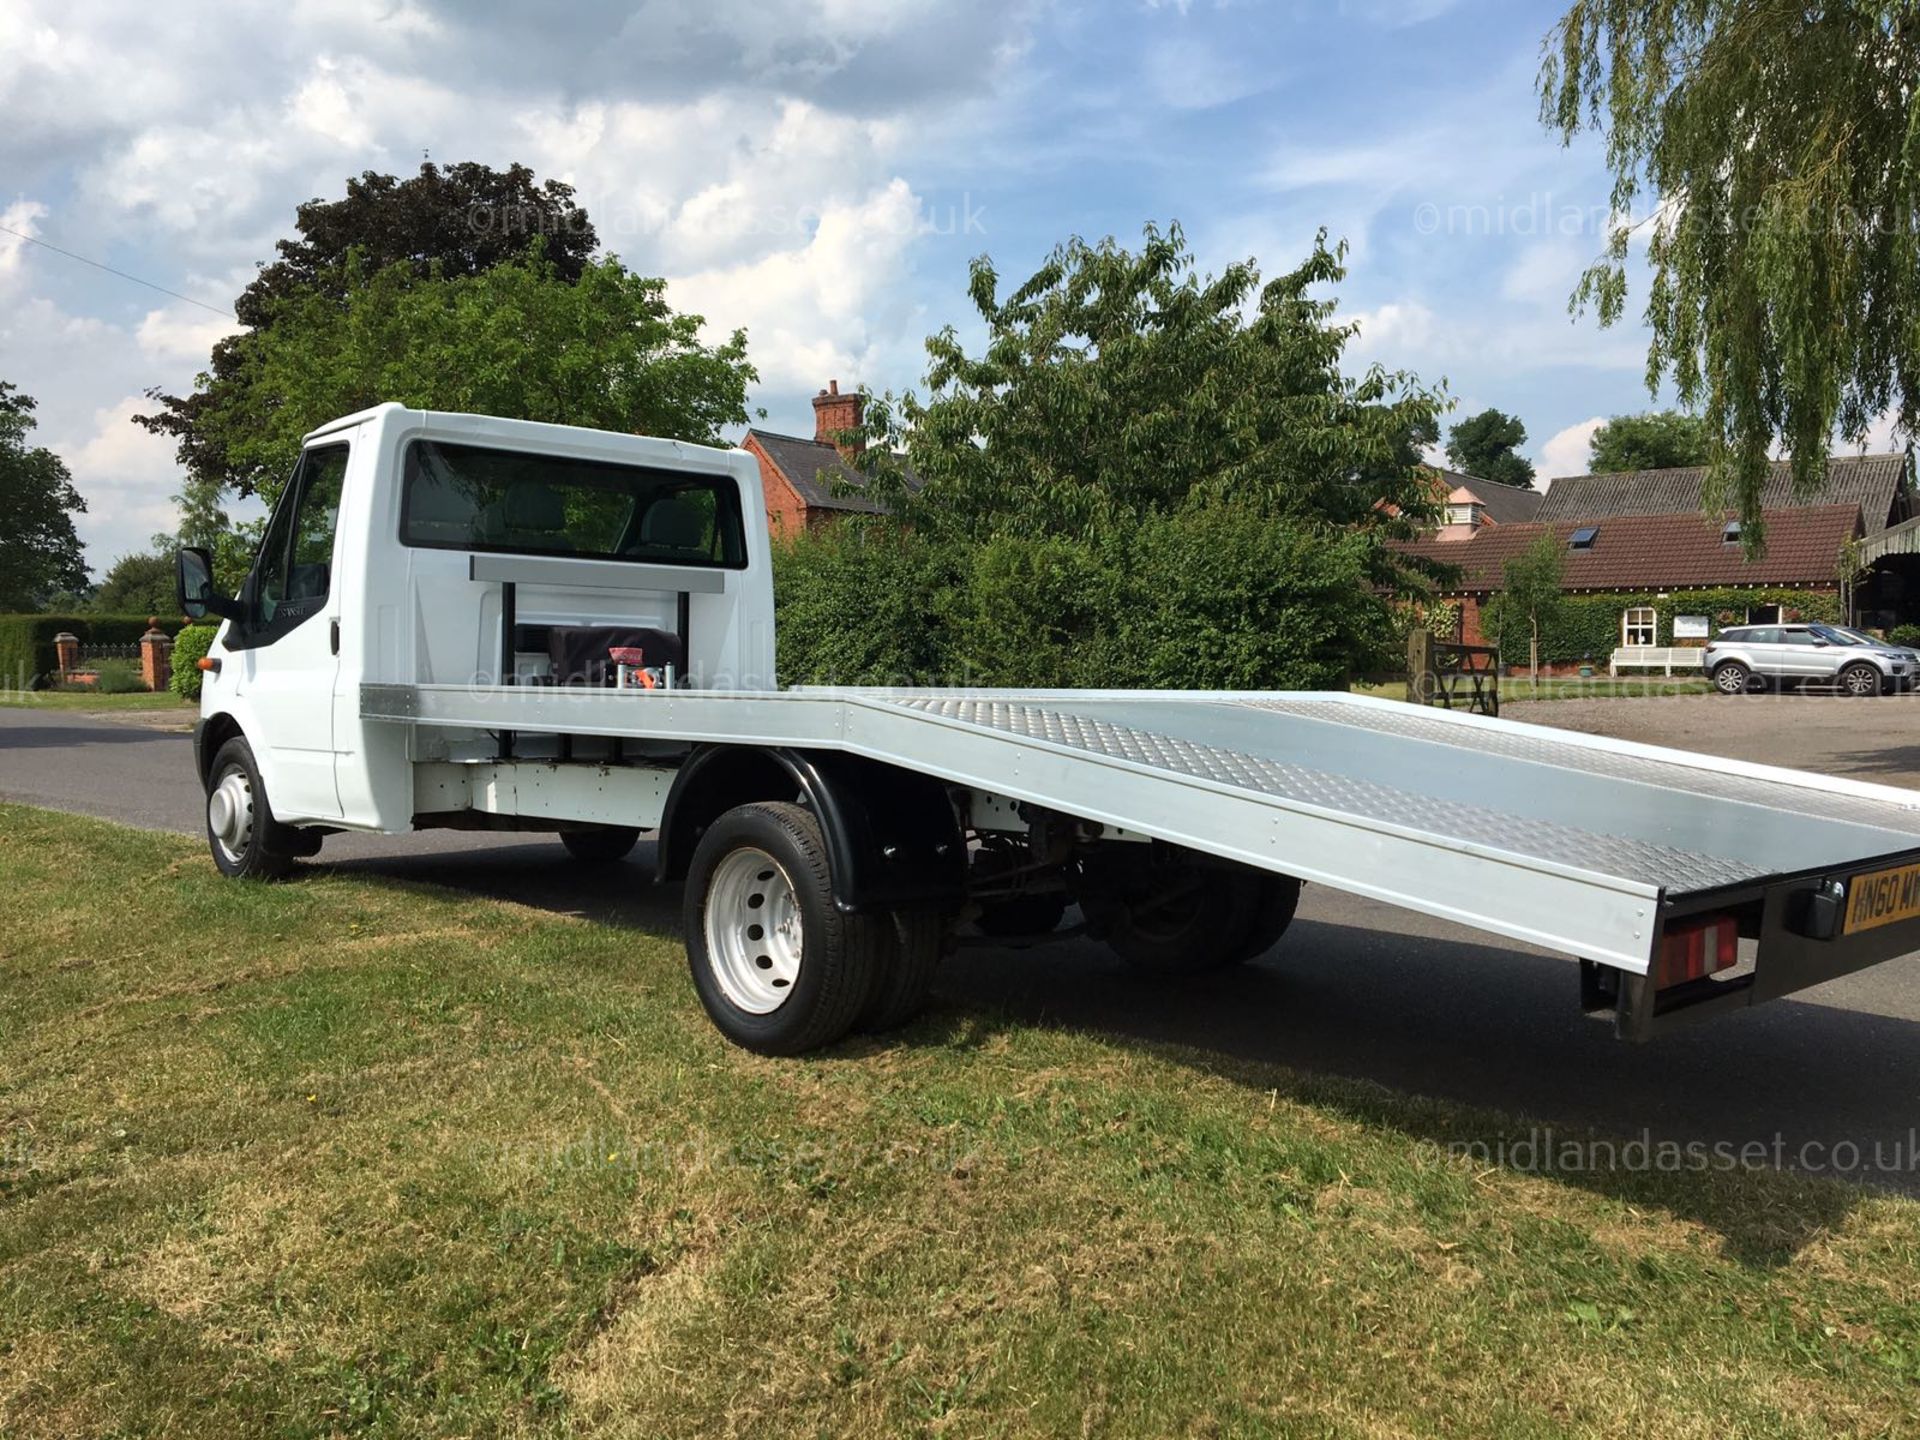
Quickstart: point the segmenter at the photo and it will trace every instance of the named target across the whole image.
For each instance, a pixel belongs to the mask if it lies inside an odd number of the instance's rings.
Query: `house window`
[[[1599,532],[1597,527],[1582,527],[1573,531],[1569,540],[1569,548],[1576,550],[1585,550],[1593,548]]]
[[[1742,534],[1742,527],[1739,521],[1735,520],[1726,522],[1722,530],[1722,544],[1731,545],[1740,543]]]
[[[1650,607],[1633,607],[1624,611],[1622,623],[1622,642],[1625,647],[1656,645],[1657,611]]]

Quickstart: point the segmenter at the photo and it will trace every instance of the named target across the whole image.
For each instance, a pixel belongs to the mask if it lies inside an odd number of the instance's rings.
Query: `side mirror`
[[[239,617],[241,607],[233,598],[221,595],[214,589],[211,557],[206,549],[195,547],[183,547],[177,554],[177,597],[181,613],[192,620],[200,620],[211,614],[231,619]]]

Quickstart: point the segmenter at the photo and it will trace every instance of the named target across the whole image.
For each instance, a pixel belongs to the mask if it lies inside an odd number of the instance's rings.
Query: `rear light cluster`
[[[1700,979],[1733,967],[1738,963],[1739,928],[1736,917],[1729,914],[1684,920],[1668,926],[1664,932],[1655,974],[1656,987],[1662,989]]]

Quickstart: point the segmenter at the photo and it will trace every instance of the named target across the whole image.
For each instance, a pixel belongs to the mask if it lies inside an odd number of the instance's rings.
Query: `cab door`
[[[336,782],[333,692],[339,669],[338,599],[332,581],[339,512],[351,448],[345,441],[317,446],[305,451],[270,520],[243,597],[244,619],[231,627],[225,646],[240,672],[238,690],[250,715],[247,735],[262,763],[274,814],[284,820],[340,818],[342,809]]]

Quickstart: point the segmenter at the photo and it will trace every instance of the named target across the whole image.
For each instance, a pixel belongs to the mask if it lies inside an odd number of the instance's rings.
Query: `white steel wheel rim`
[[[238,766],[230,766],[223,772],[209,793],[207,808],[209,832],[226,858],[237,863],[246,849],[251,838],[254,821],[254,799],[250,781],[244,769]]]
[[[773,1012],[790,998],[798,980],[803,957],[804,923],[796,891],[787,873],[770,854],[751,846],[733,850],[720,860],[711,877],[703,917],[703,929],[708,965],[725,998],[742,1010],[759,1016]]]

